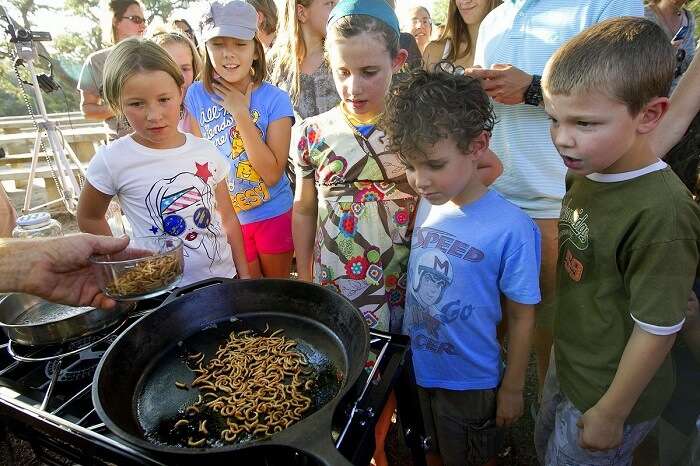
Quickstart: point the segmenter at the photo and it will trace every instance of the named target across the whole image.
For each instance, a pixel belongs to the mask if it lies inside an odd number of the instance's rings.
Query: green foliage
[[[689,9],[694,15],[696,19],[695,37],[698,38],[700,37],[700,3],[696,2],[690,2],[684,6]]]
[[[445,24],[446,20],[447,13],[450,0],[433,0],[431,11],[431,16],[434,23]]]
[[[48,94],[44,93],[43,97],[49,113],[57,112],[76,111],[80,108],[80,96],[75,86],[84,60],[92,52],[101,49],[105,46],[102,40],[101,17],[104,13],[100,7],[100,0],[63,0],[62,4],[54,0],[7,0],[12,8],[9,12],[13,19],[26,27],[33,27],[32,18],[41,10],[53,11],[68,26],[71,17],[80,17],[89,19],[95,26],[89,32],[82,34],[70,32],[55,37],[50,46],[52,50],[51,57],[54,64],[54,77],[63,90]],[[0,57],[0,116],[25,115],[27,111],[22,95],[21,87],[18,82],[10,59]],[[166,23],[175,9],[187,8],[190,2],[186,0],[142,0],[149,22],[157,17]],[[38,73],[49,73],[43,60],[38,60],[36,64]],[[30,80],[26,71],[22,67],[20,71],[23,79]],[[25,86],[30,99],[33,103],[33,90]],[[0,41],[0,50],[4,51],[8,50],[7,44]]]

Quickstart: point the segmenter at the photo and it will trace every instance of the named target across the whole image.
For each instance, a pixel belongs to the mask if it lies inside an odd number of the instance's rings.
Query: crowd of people
[[[534,442],[541,464],[633,464],[644,464],[687,465],[700,463],[700,392],[700,319],[695,280],[700,259],[700,211],[696,198],[700,137],[695,137],[700,107],[700,64],[695,61],[694,19],[682,0],[580,0],[450,0],[443,29],[434,24],[426,7],[411,8],[400,19],[386,0],[284,0],[278,13],[273,0],[212,0],[201,17],[197,32],[182,18],[148,32],[142,4],[135,0],[110,0],[106,30],[112,45],[87,57],[78,85],[85,117],[104,121],[112,139],[91,160],[76,215],[82,235],[38,242],[0,243],[1,291],[25,291],[63,302],[109,307],[116,304],[100,292],[86,266],[89,254],[126,248],[127,238],[113,238],[104,214],[115,197],[136,236],[179,236],[185,244],[185,284],[212,277],[289,277],[294,261],[299,278],[333,289],[353,302],[373,329],[409,334],[426,432],[432,439],[429,465],[495,464],[500,429],[515,423],[525,412],[523,393],[530,351],[535,351],[540,394]],[[395,403],[392,398],[381,415],[376,432],[375,464],[388,464],[382,447]],[[14,212],[5,208],[1,221],[12,224]],[[17,266],[33,272],[15,274]]]

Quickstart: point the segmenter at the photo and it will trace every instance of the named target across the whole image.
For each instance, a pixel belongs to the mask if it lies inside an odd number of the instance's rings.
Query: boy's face
[[[593,92],[576,95],[555,95],[545,94],[545,109],[551,120],[550,129],[552,140],[568,169],[577,174],[586,175],[593,173],[620,173],[635,170],[647,164],[639,158],[647,156],[642,149],[643,119],[644,109],[636,116],[632,116],[625,105],[599,92]]]
[[[483,150],[488,150],[488,135],[483,131],[472,143],[470,153],[464,154],[451,138],[441,139],[431,147],[425,148],[426,157],[406,158],[405,163],[408,182],[415,191],[433,205],[441,205],[451,201],[458,205],[462,205],[472,200],[473,194],[484,188],[477,174],[477,162]]]

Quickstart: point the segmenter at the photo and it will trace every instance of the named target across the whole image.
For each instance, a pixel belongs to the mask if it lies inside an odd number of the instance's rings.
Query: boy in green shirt
[[[570,40],[551,57],[542,80],[546,112],[550,115],[552,139],[569,171],[559,224],[559,250],[554,337],[554,357],[550,363],[535,434],[535,443],[542,464],[630,465],[634,449],[652,428],[670,396],[674,384],[669,351],[684,321],[684,312],[699,260],[700,211],[687,190],[667,165],[652,152],[648,137],[668,109],[668,95],[674,67],[673,52],[662,30],[652,22],[641,18],[625,17],[601,22]]]

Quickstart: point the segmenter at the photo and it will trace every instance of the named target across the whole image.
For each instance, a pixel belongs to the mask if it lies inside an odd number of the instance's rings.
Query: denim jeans
[[[552,350],[540,408],[535,427],[535,446],[540,464],[547,466],[622,466],[631,465],[634,450],[652,429],[658,419],[650,420],[635,424],[624,424],[622,443],[618,447],[603,451],[589,451],[580,447],[578,442],[580,430],[577,426],[577,422],[582,414],[561,391],[556,374],[556,369]]]

